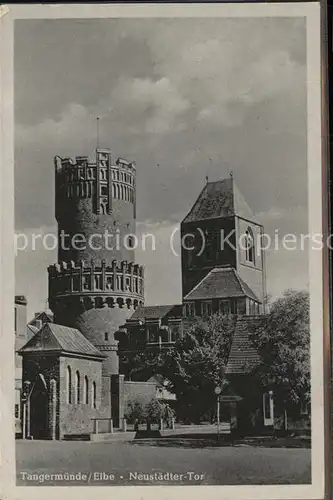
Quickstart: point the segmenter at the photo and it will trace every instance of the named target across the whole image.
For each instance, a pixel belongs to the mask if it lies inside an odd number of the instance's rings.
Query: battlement
[[[96,154],[96,161],[92,163],[87,156],[77,156],[74,158],[62,158],[58,156],[54,158],[56,178],[56,186],[57,198],[60,197],[61,203],[66,199],[90,198],[94,200],[95,209],[99,213],[110,213],[112,210],[112,200],[115,199],[135,204],[135,182],[136,170],[135,163],[119,158],[113,164],[110,151],[97,149]]]
[[[85,171],[80,171],[80,169],[91,169],[91,179],[93,174],[96,177],[96,171],[98,167],[103,169],[107,167],[105,156],[111,157],[111,152],[108,150],[102,150],[98,149],[97,152],[100,156],[100,162],[97,159],[93,160],[87,156],[83,156],[67,157],[63,158],[58,155],[54,157],[54,161],[56,173],[61,173],[67,170],[69,170],[77,175],[77,179],[81,178],[80,175],[84,175]],[[135,175],[136,171],[136,163],[119,157],[114,163],[111,161],[110,167],[116,171],[122,171],[127,172],[132,175]]]
[[[92,272],[105,270],[107,272],[116,270],[118,272],[132,273],[137,276],[143,277],[144,267],[132,262],[129,262],[124,260],[120,262],[115,260],[112,261],[112,266],[107,266],[105,260],[99,260],[91,259],[88,267],[82,259],[79,263],[73,261],[65,262],[61,262],[48,266],[48,271],[50,275],[55,276],[59,274],[64,274],[65,270],[69,273],[84,270],[84,272],[92,271]]]
[[[124,293],[134,294],[140,297],[144,296],[144,268],[136,263],[124,261],[118,262],[114,260],[111,266],[107,266],[104,260],[97,262],[92,260],[87,267],[82,260],[78,263],[72,262],[63,262],[52,265],[48,267],[50,291],[50,296],[62,295],[66,293],[94,293],[98,292],[103,294]]]

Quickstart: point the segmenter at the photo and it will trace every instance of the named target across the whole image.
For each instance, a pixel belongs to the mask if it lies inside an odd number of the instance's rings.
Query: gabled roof
[[[51,322],[53,322],[53,313],[50,311],[41,311],[36,313],[33,319],[29,322],[29,325],[31,325],[35,326],[37,321],[42,321],[42,323]]]
[[[259,354],[251,342],[249,336],[251,326],[251,333],[257,324],[259,326],[266,316],[244,316],[237,318],[230,351],[226,372],[226,374],[243,375],[252,371],[260,362],[260,358]]]
[[[235,269],[231,267],[221,267],[212,269],[184,298],[185,301],[192,300],[201,300],[217,298],[221,299],[239,297],[248,297],[258,302],[260,302],[254,293],[244,280],[242,280]]]
[[[174,305],[168,305],[148,306],[144,306],[138,307],[128,321],[141,321],[157,319],[161,319],[167,316],[168,318],[175,317],[182,317],[182,305],[178,304]]]
[[[202,190],[187,216],[184,218],[183,223],[191,222],[214,218],[218,218],[234,216],[238,216],[256,222],[253,213],[241,193],[238,189],[233,178],[229,177],[229,178],[207,183]]]
[[[72,353],[95,357],[104,358],[101,352],[92,344],[84,336],[79,330],[56,324],[51,323],[46,323],[18,352],[20,353],[47,352]]]

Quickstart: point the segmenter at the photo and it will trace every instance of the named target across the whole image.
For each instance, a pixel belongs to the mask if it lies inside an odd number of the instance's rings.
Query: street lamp
[[[31,393],[30,389],[31,385],[31,381],[25,381],[23,385],[23,389],[21,399],[22,399],[23,407],[23,411],[22,432],[22,438],[25,439],[30,437],[30,424],[29,405],[29,401]]]
[[[214,390],[215,394],[217,397],[217,440],[219,440],[220,422],[220,395],[222,391],[220,387],[218,386],[216,386]]]

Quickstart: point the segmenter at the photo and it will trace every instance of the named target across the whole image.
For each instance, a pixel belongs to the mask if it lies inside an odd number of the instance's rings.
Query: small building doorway
[[[30,397],[30,436],[34,439],[49,439],[48,412],[48,395],[47,390],[44,385],[40,377],[37,377],[36,381],[33,387]]]

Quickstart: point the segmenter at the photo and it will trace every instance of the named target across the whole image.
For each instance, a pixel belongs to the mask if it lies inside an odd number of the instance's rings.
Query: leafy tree
[[[216,396],[213,391],[217,385],[223,389],[227,384],[225,377],[226,366],[230,349],[235,319],[231,316],[227,317],[217,314],[207,318],[194,317],[183,322],[183,337],[178,339],[172,348],[153,351],[149,352],[145,349],[139,350],[125,361],[131,368],[131,375],[134,379],[136,373],[147,378],[152,375],[158,373],[164,376],[168,381],[167,389],[176,395],[178,411],[184,419],[198,422],[203,415],[215,407]]]
[[[287,290],[283,295],[271,304],[270,311],[260,324],[257,324],[255,328],[250,334],[251,341],[260,354],[261,360],[254,373],[258,383],[264,388],[270,388],[274,394],[275,407],[280,410],[290,409],[301,402],[309,401],[310,397],[310,336],[309,313],[309,293],[304,291]]]
[[[234,320],[230,317],[226,317],[218,314],[205,318],[194,317],[183,324],[183,336],[177,341],[173,350],[161,352],[158,369],[169,381],[167,389],[176,395],[178,409],[182,417],[190,421],[199,422],[201,417],[215,406],[216,396],[213,391],[217,385],[222,389],[226,387],[225,371],[231,344],[232,333],[234,328]]]

